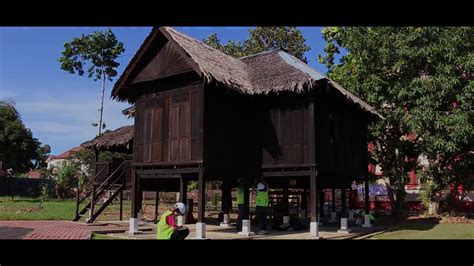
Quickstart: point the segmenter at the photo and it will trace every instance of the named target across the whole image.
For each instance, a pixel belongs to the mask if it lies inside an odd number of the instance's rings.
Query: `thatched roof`
[[[177,46],[184,52],[189,63],[197,73],[203,77],[206,83],[216,82],[245,94],[260,94],[279,93],[284,91],[298,93],[309,91],[317,88],[319,81],[323,80],[350,102],[363,111],[380,118],[382,117],[376,110],[342,87],[327,77],[321,74],[302,61],[282,50],[274,50],[237,59],[223,53],[207,45],[200,41],[178,32],[170,27],[154,28],[115,85],[111,95],[121,100],[127,99],[121,93],[121,88],[127,86],[126,73],[130,73],[145,48],[151,43],[153,38],[164,37]]]
[[[124,126],[95,138],[93,140],[87,141],[81,144],[81,147],[90,149],[107,150],[112,150],[121,151],[130,150],[132,147],[132,143],[134,131],[134,125],[130,125],[128,126]]]

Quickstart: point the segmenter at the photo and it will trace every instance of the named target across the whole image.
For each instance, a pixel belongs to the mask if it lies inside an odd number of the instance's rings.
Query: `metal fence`
[[[45,186],[51,187],[51,180],[47,179],[34,179],[30,178],[10,177],[2,177],[0,180],[0,196],[11,196],[34,197],[38,197],[41,195],[42,187]]]

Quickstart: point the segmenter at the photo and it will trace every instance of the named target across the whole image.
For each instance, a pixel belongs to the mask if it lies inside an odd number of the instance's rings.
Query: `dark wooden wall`
[[[311,122],[312,124],[311,104],[313,100],[309,95],[301,96],[283,95],[279,97],[271,96],[267,99],[263,100],[265,102],[264,119],[264,137],[263,166],[289,166],[314,164],[314,155],[312,153],[314,142],[314,137],[311,137],[312,133]]]
[[[304,166],[312,164],[317,164],[319,185],[329,187],[338,184],[348,183],[356,177],[365,175],[367,168],[367,134],[368,116],[350,104],[335,90],[325,88],[325,84],[321,84],[321,87],[314,92],[300,95],[276,95],[262,97],[263,112],[267,116],[262,120],[264,134],[263,167],[277,168],[288,166]]]
[[[210,85],[205,87],[204,112],[204,151],[205,165],[207,178],[211,179],[249,177],[250,178],[259,175],[260,171],[262,156],[262,139],[263,133],[261,129],[261,113],[256,102],[248,95],[244,95],[228,89]]]
[[[136,102],[136,110],[134,151],[134,161],[138,163],[165,163],[188,162],[198,162],[202,161],[202,102],[202,83],[190,82],[172,88],[161,90],[156,90],[152,92],[143,94]]]
[[[330,183],[341,182],[344,180],[354,180],[356,176],[366,175],[367,167],[367,131],[368,119],[366,115],[352,106],[348,104],[346,99],[333,90],[322,89],[317,91],[316,99],[317,97],[315,112],[316,140],[316,160],[318,167],[319,175],[328,177],[322,182]]]

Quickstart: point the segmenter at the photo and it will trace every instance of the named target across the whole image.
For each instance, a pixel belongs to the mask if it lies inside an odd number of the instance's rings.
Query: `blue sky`
[[[70,41],[73,37],[107,28],[93,27],[5,27],[0,29],[0,99],[13,101],[19,111],[26,126],[32,130],[34,136],[42,142],[51,146],[53,154],[59,154],[86,141],[95,137],[98,130],[90,125],[98,120],[98,112],[100,97],[100,83],[87,78],[69,74],[61,69],[58,61],[65,42]],[[111,27],[118,39],[124,43],[126,50],[123,56],[119,57],[120,66],[117,72],[121,73],[151,29],[150,27]],[[223,43],[228,40],[243,41],[248,35],[248,27],[177,27],[176,29],[197,39],[201,40],[215,31]],[[132,120],[122,115],[121,111],[130,105],[116,102],[109,98],[110,92],[113,82],[109,82],[107,87],[104,111],[104,119],[108,129],[114,129],[124,125],[133,124]],[[306,54],[310,65],[320,72],[325,73],[327,68],[317,62],[317,55],[323,53],[324,41],[321,36],[320,27],[299,27],[311,49]]]

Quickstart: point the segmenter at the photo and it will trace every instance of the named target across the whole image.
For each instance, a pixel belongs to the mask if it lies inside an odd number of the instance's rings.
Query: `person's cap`
[[[174,205],[174,209],[179,211],[180,213],[180,214],[184,215],[186,212],[186,205],[184,203],[180,202],[179,202]]]
[[[240,178],[236,181],[239,182],[237,183],[244,182],[247,180],[245,178]]]

